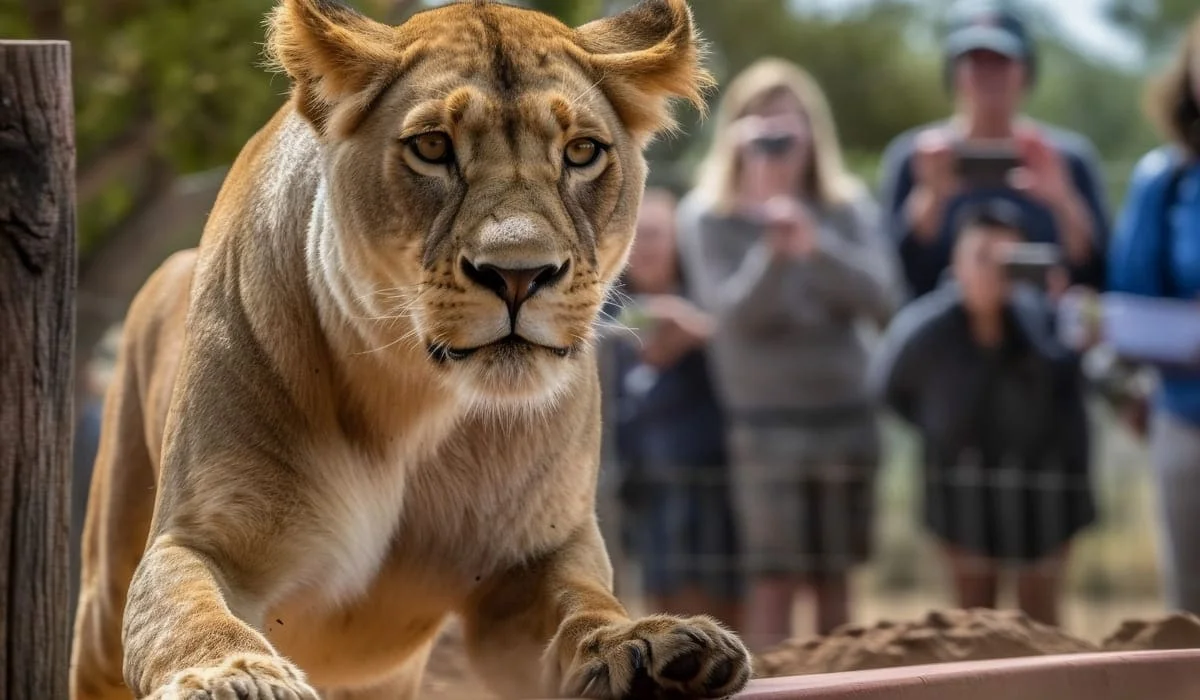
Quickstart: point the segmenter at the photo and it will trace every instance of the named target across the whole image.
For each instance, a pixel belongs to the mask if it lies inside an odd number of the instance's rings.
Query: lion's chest
[[[444,455],[422,465],[411,480],[393,550],[394,560],[405,568],[424,570],[430,566],[469,585],[507,566],[511,566],[564,541],[573,528],[589,513],[585,484],[561,470],[558,474],[541,471],[496,451],[491,459],[483,460]]]
[[[313,526],[319,540],[309,573],[322,598],[331,603],[345,603],[363,596],[381,576],[405,578],[413,583],[427,581],[445,593],[464,593],[478,580],[559,543],[591,512],[587,485],[565,473],[543,473],[505,459],[501,452],[487,462],[449,453],[420,460],[406,459],[399,454],[372,461],[345,447],[331,452],[317,488],[321,517]]]

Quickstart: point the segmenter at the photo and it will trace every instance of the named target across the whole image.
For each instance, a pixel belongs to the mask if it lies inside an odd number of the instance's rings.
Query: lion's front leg
[[[612,699],[670,697],[724,698],[743,690],[751,674],[751,657],[739,638],[708,616],[682,617],[655,615],[633,621],[611,592],[611,568],[594,519],[562,548],[540,560],[512,570],[485,582],[465,613],[468,647],[475,665],[496,690],[510,697],[533,694]]]
[[[299,669],[277,652],[262,631],[266,610],[295,580],[310,577],[318,562],[327,560],[330,538],[312,535],[302,524],[321,520],[322,512],[298,497],[308,485],[296,470],[247,454],[239,460],[190,457],[199,450],[182,449],[198,440],[194,434],[181,430],[167,450],[149,545],[131,580],[123,621],[124,674],[127,686],[139,697],[166,700],[319,700]]]
[[[148,550],[134,577],[126,610],[124,632],[126,682],[138,696],[159,700],[319,700],[314,690],[306,683],[301,672],[277,654],[265,637],[230,610],[230,599],[240,595],[222,584],[218,566],[193,550],[161,538]]]

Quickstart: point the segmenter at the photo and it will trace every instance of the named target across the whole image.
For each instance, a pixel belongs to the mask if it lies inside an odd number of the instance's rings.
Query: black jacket
[[[948,281],[902,310],[886,333],[872,368],[871,387],[875,396],[916,428],[923,438],[927,467],[952,468],[968,449],[979,455],[987,466],[1016,458],[1028,469],[1084,473],[1089,462],[1089,430],[1084,401],[1084,386],[1077,355],[1064,348],[1055,335],[1053,307],[1041,294],[1031,289],[1019,288],[1005,310],[1005,339],[998,348],[982,348],[974,343],[958,285]]]

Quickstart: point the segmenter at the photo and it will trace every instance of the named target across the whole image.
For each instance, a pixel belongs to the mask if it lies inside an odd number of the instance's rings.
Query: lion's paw
[[[271,656],[245,654],[232,657],[218,666],[192,668],[179,672],[165,685],[150,696],[148,700],[320,700],[318,694],[305,682],[303,674],[288,662]]]
[[[630,622],[599,628],[583,638],[571,664],[565,671],[561,692],[573,697],[613,699],[654,700],[673,698],[724,698],[741,691],[751,676],[751,657],[739,639],[708,616],[685,618],[657,615]]]

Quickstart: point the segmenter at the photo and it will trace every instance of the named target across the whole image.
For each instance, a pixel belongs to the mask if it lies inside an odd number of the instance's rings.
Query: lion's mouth
[[[492,342],[469,348],[455,348],[442,344],[432,344],[428,346],[428,351],[431,358],[438,363],[444,363],[450,361],[462,361],[482,350],[489,349],[512,352],[516,351],[545,350],[559,357],[566,357],[571,353],[572,347],[555,347],[532,342],[516,333],[510,333],[509,335]]]

